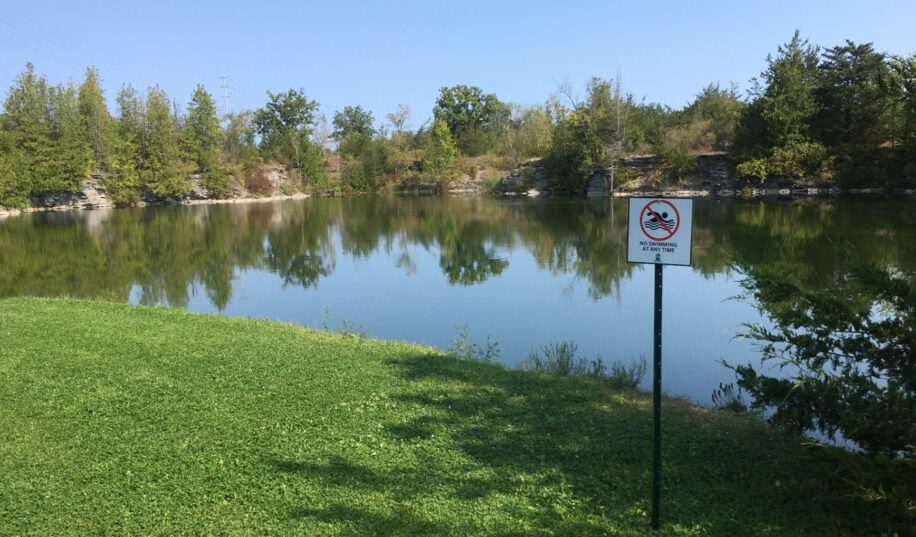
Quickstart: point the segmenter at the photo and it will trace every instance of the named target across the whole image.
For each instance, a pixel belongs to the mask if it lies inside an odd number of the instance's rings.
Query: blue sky
[[[124,82],[143,90],[156,82],[175,100],[184,104],[197,82],[205,85],[222,103],[221,76],[229,77],[231,110],[257,108],[265,102],[265,91],[302,87],[329,117],[344,105],[361,104],[381,120],[401,102],[411,106],[414,129],[429,117],[439,87],[456,84],[476,85],[506,101],[527,104],[540,103],[566,79],[580,91],[591,75],[612,78],[620,70],[625,90],[640,98],[680,108],[709,82],[737,83],[742,91],[765,66],[765,58],[798,29],[810,42],[830,47],[848,38],[858,42],[874,42],[877,49],[899,54],[916,53],[916,0],[882,0],[869,7],[865,2],[813,1],[738,1],[518,2],[498,1],[335,2],[133,1],[62,2],[0,0],[0,84],[3,94],[28,60],[54,83],[81,80],[87,64],[99,67],[109,99]]]

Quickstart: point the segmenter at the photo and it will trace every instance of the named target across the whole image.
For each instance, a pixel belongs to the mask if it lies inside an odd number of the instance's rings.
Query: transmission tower
[[[225,76],[221,76],[220,78],[222,82],[221,87],[223,91],[224,105],[224,115],[228,116],[229,112],[229,96],[228,91],[229,87],[228,82],[229,77]]]

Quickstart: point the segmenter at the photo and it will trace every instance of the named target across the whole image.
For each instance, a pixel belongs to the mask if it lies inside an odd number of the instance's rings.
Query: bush
[[[821,143],[796,143],[788,146],[774,148],[773,153],[768,162],[768,169],[771,175],[783,177],[791,177],[803,180],[812,179],[826,180],[832,176],[830,169],[832,162],[827,156],[827,150]]]
[[[868,453],[895,456],[914,455],[916,449],[916,275],[851,261],[850,268],[836,278],[844,288],[811,289],[795,284],[786,273],[738,265],[745,275],[742,285],[769,323],[748,325],[744,336],[762,343],[762,364],[770,362],[776,364],[785,377],[768,376],[748,364],[734,367],[738,385],[752,397],[753,409],[772,411],[770,421],[795,431],[818,430],[831,439],[838,433],[855,442]]]
[[[258,196],[268,196],[273,194],[274,187],[268,178],[265,170],[259,166],[248,170],[245,175],[245,188],[250,192]]]
[[[231,193],[232,187],[232,178],[229,174],[227,169],[221,166],[216,166],[203,172],[201,176],[201,182],[207,189],[211,197],[220,198],[226,198]]]
[[[656,153],[662,160],[668,168],[674,179],[679,180],[692,173],[696,170],[697,162],[696,158],[690,152],[686,144],[677,142],[673,143],[663,143],[656,146]]]
[[[803,142],[785,146],[773,148],[772,153],[768,157],[750,159],[740,163],[736,168],[736,172],[740,177],[756,179],[763,183],[767,178],[780,177],[801,180],[830,180],[833,176],[834,157],[828,157],[826,148],[822,144],[809,142]]]
[[[736,166],[736,172],[739,177],[750,179],[755,179],[762,183],[767,179],[767,163],[766,159],[756,158],[741,163]]]

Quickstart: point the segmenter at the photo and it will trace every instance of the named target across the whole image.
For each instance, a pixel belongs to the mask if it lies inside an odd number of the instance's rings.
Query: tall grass
[[[565,341],[557,343],[550,343],[543,345],[538,349],[532,349],[527,358],[521,365],[525,369],[563,376],[587,376],[607,381],[615,386],[633,388],[637,387],[642,381],[645,375],[647,365],[645,359],[642,355],[638,361],[626,364],[617,360],[607,365],[599,355],[592,359],[576,357],[577,345],[574,341]]]

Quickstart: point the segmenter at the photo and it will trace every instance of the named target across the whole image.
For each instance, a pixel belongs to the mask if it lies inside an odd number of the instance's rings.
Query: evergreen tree
[[[222,134],[217,116],[216,107],[212,97],[202,85],[198,85],[192,95],[184,125],[185,141],[190,158],[197,170],[201,175],[201,181],[211,194],[222,197],[228,194],[231,186],[230,177],[221,163],[220,154],[220,142]]]
[[[888,77],[884,85],[884,89],[893,102],[890,113],[890,120],[893,130],[891,139],[894,145],[906,145],[909,141],[916,140],[916,53],[908,57],[893,56],[888,61]]]
[[[844,176],[858,181],[884,178],[882,144],[893,138],[893,96],[885,89],[891,74],[884,54],[876,52],[871,44],[858,45],[848,40],[845,45],[834,47],[826,51],[818,71],[820,84],[817,94],[819,108],[815,121],[819,138],[836,158]]]
[[[73,85],[53,87],[50,93],[52,149],[53,154],[48,175],[44,178],[47,183],[38,185],[38,192],[57,191],[76,191],[81,187],[83,180],[89,177],[93,163],[92,150],[85,134],[85,125],[79,110],[77,89]]]
[[[116,98],[118,109],[118,130],[120,137],[137,145],[141,137],[143,128],[145,113],[144,105],[137,90],[129,85],[125,85],[120,89]]]
[[[29,188],[26,178],[21,176],[27,167],[22,151],[15,147],[12,142],[12,137],[8,131],[0,129],[0,206],[11,207],[21,207],[27,205]]]
[[[767,126],[768,141],[774,146],[787,146],[811,141],[811,121],[818,109],[815,94],[818,84],[818,48],[801,39],[800,34],[796,31],[791,41],[778,49],[779,54],[776,58],[768,57],[767,62],[770,68],[761,75],[766,86],[761,96],[763,104],[761,113]]]
[[[143,128],[139,146],[140,164],[140,177],[143,187],[158,196],[182,196],[188,192],[188,183],[184,176],[181,158],[179,125],[172,113],[168,97],[165,92],[156,86],[148,90],[146,102]]]
[[[451,165],[457,153],[457,149],[454,140],[447,124],[444,119],[436,119],[433,123],[427,142],[424,148],[424,155],[422,161],[424,171],[428,171],[437,176],[442,175]]]
[[[15,196],[7,195],[8,203],[22,204],[33,195],[57,191],[72,192],[78,190],[82,182],[88,175],[91,164],[91,154],[87,143],[82,138],[82,129],[76,101],[76,91],[70,86],[49,87],[45,78],[35,74],[33,66],[28,64],[25,71],[17,78],[5,101],[3,116],[4,144],[7,148],[3,166],[9,170],[12,178],[5,180],[5,190],[18,192]]]
[[[763,180],[771,176],[802,178],[829,178],[829,161],[824,147],[813,138],[812,122],[818,110],[816,91],[818,87],[818,49],[801,39],[797,30],[789,43],[779,47],[777,57],[767,57],[768,68],[755,83],[752,93],[754,99],[743,115],[738,128],[736,154],[740,163],[737,168],[739,175]]]
[[[916,180],[916,53],[907,57],[893,57],[890,62],[890,78],[887,85],[887,90],[893,97],[892,124],[896,125],[893,141],[899,145],[896,150],[901,169],[907,178],[911,180]]]
[[[102,183],[106,188],[111,199],[117,203],[132,204],[139,200],[139,145],[142,132],[143,116],[143,106],[138,94],[134,88],[128,85],[121,88],[116,97],[118,108],[118,119],[116,125],[116,136],[113,137],[114,143],[111,148],[108,175],[103,176]]]
[[[116,125],[108,110],[101,87],[101,82],[97,70],[91,67],[87,69],[85,79],[79,88],[78,98],[80,115],[84,124],[83,129],[93,153],[93,169],[109,171],[111,155],[117,133]]]
[[[816,123],[821,141],[828,146],[856,146],[865,145],[876,147],[891,138],[886,129],[888,123],[886,115],[891,108],[888,94],[883,87],[890,74],[883,54],[875,51],[872,44],[857,45],[848,40],[845,45],[834,47],[826,50],[818,71],[820,86],[817,92],[819,107]]]
[[[17,77],[9,91],[4,103],[2,127],[5,132],[4,141],[4,167],[9,170],[6,189],[10,194],[6,195],[5,205],[25,205],[43,176],[47,174],[48,162],[51,158],[51,124],[49,113],[50,89],[45,78],[36,74],[33,66],[29,63],[24,71]]]

